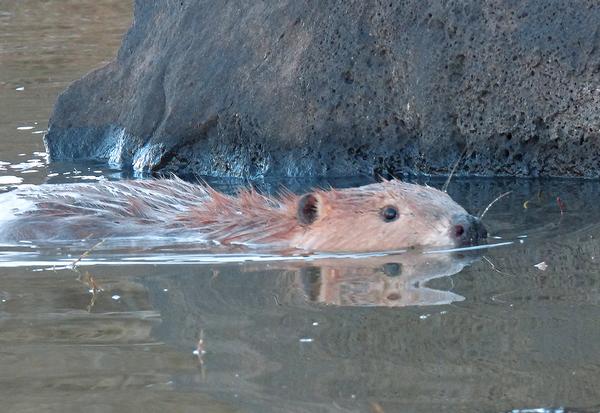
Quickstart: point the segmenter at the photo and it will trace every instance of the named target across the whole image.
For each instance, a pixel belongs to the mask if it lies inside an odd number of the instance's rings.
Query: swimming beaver
[[[181,238],[186,237],[228,245],[236,244],[267,247],[272,249],[332,252],[362,252],[395,250],[416,246],[460,246],[478,243],[488,235],[477,218],[470,215],[445,193],[433,188],[391,180],[350,189],[315,190],[303,195],[284,193],[277,197],[269,197],[251,189],[242,190],[235,196],[225,195],[204,184],[191,184],[178,179],[159,179],[77,184],[22,186],[11,192],[0,195],[0,242],[30,241],[39,242],[123,237],[132,238],[160,236]]]

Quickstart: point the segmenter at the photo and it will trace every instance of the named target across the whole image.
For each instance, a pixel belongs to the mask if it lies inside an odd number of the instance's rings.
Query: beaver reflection
[[[396,256],[374,257],[358,260],[332,260],[320,261],[318,266],[302,268],[299,273],[299,287],[303,289],[308,299],[313,302],[329,305],[344,306],[381,306],[392,307],[442,305],[465,300],[462,296],[450,291],[437,290],[427,286],[427,281],[456,274],[480,256],[473,254],[433,254],[411,253]]]

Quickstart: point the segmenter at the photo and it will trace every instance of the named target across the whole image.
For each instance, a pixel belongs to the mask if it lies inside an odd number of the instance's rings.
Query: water
[[[484,218],[497,247],[485,250],[424,254],[412,252],[387,255],[286,257],[237,251],[221,255],[187,245],[99,246],[93,249],[82,243],[44,250],[28,244],[0,249],[0,412],[78,411],[327,412],[600,412],[600,248],[599,244],[600,186],[597,182],[546,180],[537,181],[456,179],[448,192],[471,212],[480,212],[499,194],[512,190]],[[55,97],[71,81],[111,59],[131,18],[129,1],[0,1],[0,185],[4,192],[22,183],[73,182],[125,178],[128,173],[97,164],[47,164],[41,138]],[[298,190],[316,182],[288,181],[286,185]],[[219,189],[232,190],[230,181],[212,181]],[[334,185],[356,185],[364,180],[335,180]],[[441,186],[444,181],[424,180],[430,185]],[[266,182],[265,189],[273,189],[278,183]]]

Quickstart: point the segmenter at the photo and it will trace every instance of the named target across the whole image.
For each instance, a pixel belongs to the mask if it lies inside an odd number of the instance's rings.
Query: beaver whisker
[[[467,147],[466,146],[458,159],[454,165],[443,187],[442,188],[442,192],[443,192],[447,193],[447,189],[456,170],[458,166],[462,160],[467,151]]]
[[[509,191],[502,194],[497,197],[492,201],[491,201],[481,214],[478,217],[479,220],[482,220],[485,215],[494,204],[501,199],[508,195],[512,193],[514,191]]]
[[[495,265],[488,257],[484,256],[482,258],[489,264],[492,270],[502,275],[509,276],[511,276],[512,278],[513,275],[502,271],[498,269],[497,268]]]

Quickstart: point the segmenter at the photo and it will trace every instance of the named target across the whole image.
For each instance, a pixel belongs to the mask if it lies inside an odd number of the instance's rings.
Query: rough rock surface
[[[378,1],[332,1],[281,0],[266,2],[187,0],[136,0],[134,22],[115,61],[72,84],[58,99],[46,141],[52,160],[102,159],[143,170],[230,176],[303,175],[335,176],[360,174],[447,173],[464,152],[459,174],[600,177],[600,6],[596,0],[552,1],[542,0]]]

